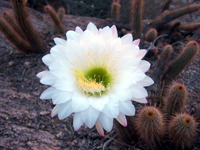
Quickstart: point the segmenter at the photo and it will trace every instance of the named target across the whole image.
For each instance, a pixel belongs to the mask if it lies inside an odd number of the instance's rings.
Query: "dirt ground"
[[[40,84],[36,74],[48,68],[43,63],[41,59],[45,54],[26,54],[16,53],[16,49],[6,40],[4,36],[0,33],[0,149],[5,150],[24,150],[28,149],[39,150],[54,150],[61,149],[70,150],[78,149],[83,150],[87,149],[94,150],[100,149],[109,150],[119,150],[123,149],[142,150],[146,149],[141,142],[128,145],[121,141],[114,129],[109,133],[105,133],[105,137],[101,137],[97,132],[95,128],[89,129],[84,126],[80,128],[78,132],[74,131],[72,124],[73,115],[61,121],[55,117],[51,119],[50,114],[54,104],[49,100],[39,100],[40,94],[48,87]],[[189,93],[189,98],[185,110],[194,113],[200,111],[200,52],[192,63],[181,73],[177,80],[187,86]],[[52,42],[53,37],[60,37],[65,38],[65,35],[54,35],[52,31],[54,26],[53,23],[47,14],[43,14],[32,9],[28,8],[30,15],[31,21],[37,30],[43,35],[43,39],[47,42],[49,49],[55,44]],[[67,30],[74,30],[76,26],[80,26],[81,28],[85,29],[88,23],[92,22],[97,25],[98,28],[108,25],[113,25],[111,21],[102,19],[86,17],[78,17],[71,15],[65,15],[63,23]],[[189,39],[193,39],[200,43],[200,31],[197,31],[188,37],[173,43],[176,52]],[[0,15],[4,10],[12,11],[9,2],[0,1]],[[194,20],[195,17],[200,21],[199,12],[195,15],[187,15],[179,20],[188,22],[186,21]],[[198,136],[192,150],[196,150],[200,149],[200,140]],[[167,149],[172,150],[168,144],[171,144],[167,141],[165,141],[163,149]],[[152,59],[152,68],[155,67],[155,59]]]

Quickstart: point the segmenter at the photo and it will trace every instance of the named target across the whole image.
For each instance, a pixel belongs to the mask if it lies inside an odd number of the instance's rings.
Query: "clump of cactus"
[[[14,16],[7,12],[5,12],[4,11],[3,16],[5,19],[1,18],[0,25],[0,29],[2,32],[7,38],[18,50],[23,52],[26,53],[43,53],[47,51],[48,50],[46,44],[41,38],[30,22],[28,16],[25,5],[25,0],[12,0],[12,1]]]
[[[194,117],[190,115],[185,113],[180,113],[182,114],[178,114],[170,121],[168,129],[168,134],[169,138],[171,141],[173,143],[178,147],[182,149],[189,148],[191,148],[192,144],[195,142],[195,138],[197,131],[197,123],[194,118]]]
[[[164,106],[164,110],[167,114],[167,115],[171,116],[177,113],[179,113],[183,112],[184,107],[186,102],[188,93],[186,88],[183,84],[179,83],[175,83],[171,85],[170,84],[168,91],[166,95],[167,95],[165,99]]]
[[[49,5],[48,5],[44,7],[45,12],[49,14],[49,15],[53,21],[55,25],[55,32],[57,33],[61,33],[61,34],[65,33],[65,30],[62,24],[62,20],[65,13],[65,9],[63,8],[59,8],[58,13],[56,13],[56,11]]]
[[[145,106],[147,107],[143,107],[140,111],[135,122],[137,131],[138,131],[139,136],[141,139],[143,141],[148,145],[152,147],[156,146],[160,144],[162,139],[164,135],[164,122],[162,113],[155,107],[151,106]]]

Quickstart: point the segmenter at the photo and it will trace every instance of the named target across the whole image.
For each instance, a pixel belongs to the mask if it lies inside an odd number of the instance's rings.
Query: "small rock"
[[[8,64],[9,66],[13,66],[14,62],[15,61],[10,61]]]
[[[24,67],[29,68],[31,63],[29,62],[25,62],[24,65]]]

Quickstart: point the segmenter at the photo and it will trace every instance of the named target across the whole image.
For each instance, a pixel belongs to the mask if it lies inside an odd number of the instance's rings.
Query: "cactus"
[[[173,143],[178,147],[182,149],[189,148],[191,148],[193,143],[194,143],[197,129],[197,124],[193,116],[189,116],[191,115],[184,113],[180,113],[182,114],[178,114],[170,121],[168,129],[169,133],[169,138],[170,138],[172,143]]]
[[[176,81],[174,84],[170,85],[168,90],[167,95],[165,99],[164,106],[164,110],[167,114],[169,118],[176,113],[180,113],[183,112],[183,111],[186,101],[188,93],[186,88],[183,84],[179,83],[176,83]]]
[[[143,6],[143,0],[132,0],[132,6],[131,11],[132,9],[131,15],[133,28],[133,32],[132,32],[134,40],[135,39],[141,39],[142,31],[142,16],[143,8],[142,10]]]
[[[163,25],[173,20],[186,14],[194,12],[199,10],[200,9],[200,5],[196,4],[194,5],[192,5],[181,8],[176,10],[170,11],[166,11],[164,12],[154,20],[150,22],[149,23],[150,26],[153,27],[158,28]]]
[[[164,135],[164,125],[163,116],[161,112],[155,107],[151,106],[147,106],[143,108],[142,108],[139,113],[135,123],[136,124],[136,128],[140,137],[147,145],[152,147],[155,146],[155,147],[159,145]]]
[[[162,10],[162,12],[166,11],[167,9],[168,11],[171,4],[173,1],[174,0],[167,0],[167,1],[164,6]]]
[[[46,43],[43,42],[40,36],[33,27],[28,18],[28,14],[25,7],[25,0],[12,0],[13,10],[16,20],[19,25],[26,36],[27,40],[32,47],[33,47],[34,51],[34,53],[43,53],[47,51],[47,48]]]
[[[197,54],[199,50],[199,44],[195,41],[191,41],[187,43],[185,47],[182,51],[180,55],[169,65],[169,67],[164,74],[162,78],[162,80],[166,83],[167,83],[173,79],[186,67]]]
[[[197,30],[200,29],[200,23],[198,22],[194,23],[190,23],[184,24],[180,24],[180,26],[178,26],[179,31],[180,30],[191,31],[192,32]]]
[[[48,5],[44,7],[45,12],[49,14],[49,15],[53,21],[55,25],[55,30],[57,33],[61,33],[61,34],[65,33],[65,30],[62,24],[62,19],[61,21],[62,17],[62,13],[61,12],[65,13],[62,11],[62,8],[59,12],[59,16],[51,6]]]
[[[34,51],[28,42],[23,39],[22,38],[8,23],[4,18],[0,18],[0,29],[9,41],[19,50],[26,53],[32,51]]]
[[[111,16],[114,20],[119,21],[120,21],[120,6],[121,8],[120,4],[120,0],[113,0],[113,2],[111,6]]]
[[[148,32],[146,34],[145,38],[148,42],[152,42],[156,39],[158,34],[156,30],[152,28],[153,29],[148,30]]]
[[[65,10],[62,6],[60,9],[59,7],[58,14],[59,19],[62,23],[63,18],[65,14]]]

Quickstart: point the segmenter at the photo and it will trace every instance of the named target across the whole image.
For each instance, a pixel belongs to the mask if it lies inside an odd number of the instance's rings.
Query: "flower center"
[[[81,69],[77,69],[75,70],[75,74],[77,78],[77,85],[78,85],[80,90],[85,94],[89,96],[100,96],[106,92],[110,89],[110,84],[112,83],[113,79],[112,80],[112,75],[109,71],[109,70],[103,67],[92,67],[94,68],[87,69],[87,70],[83,72]]]

